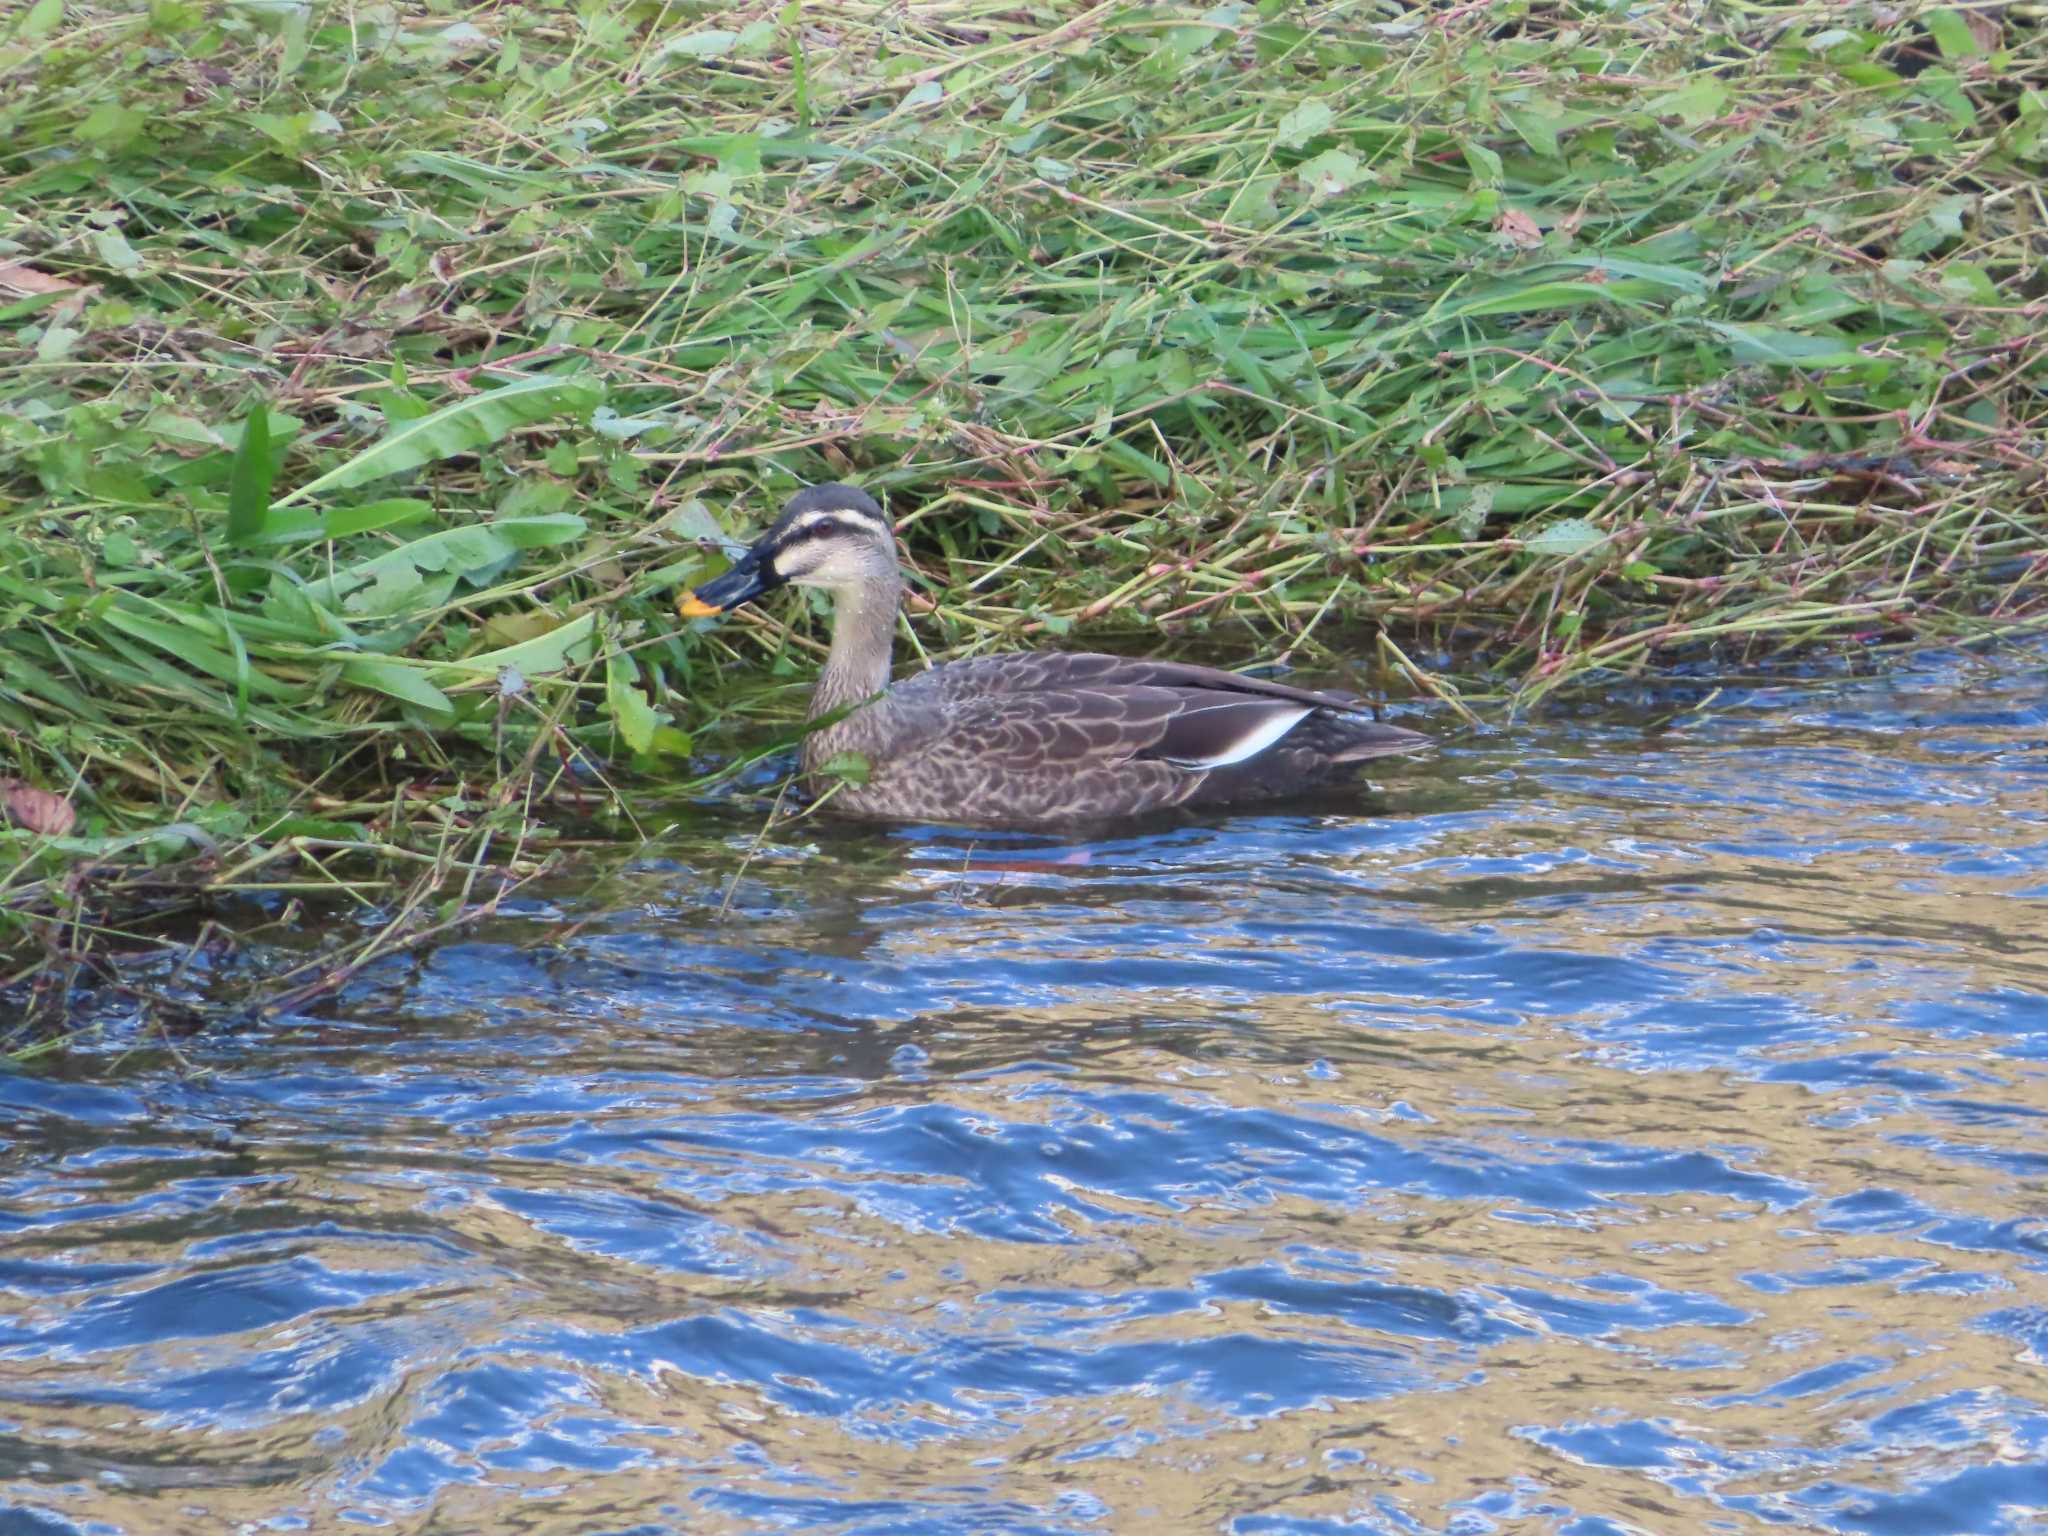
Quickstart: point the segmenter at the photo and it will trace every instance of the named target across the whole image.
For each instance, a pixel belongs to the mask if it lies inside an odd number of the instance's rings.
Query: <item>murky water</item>
[[[1367,815],[1339,802],[1084,842],[801,829],[754,848],[754,822],[714,815],[597,883],[559,884],[465,941],[387,964],[314,1015],[123,1057],[109,1046],[0,1083],[0,1529],[13,1532],[1196,1532],[2036,1532],[2048,1523],[2048,682],[2038,665],[1985,673],[1950,659],[1869,682],[1732,687],[1700,715],[1676,691],[1552,717],[1384,771]]]

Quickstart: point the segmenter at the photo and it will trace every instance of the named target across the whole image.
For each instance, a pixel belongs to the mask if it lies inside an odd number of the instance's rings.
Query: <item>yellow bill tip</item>
[[[698,598],[694,592],[686,593],[677,600],[676,609],[683,618],[690,619],[714,616],[723,612],[722,608],[704,602]]]

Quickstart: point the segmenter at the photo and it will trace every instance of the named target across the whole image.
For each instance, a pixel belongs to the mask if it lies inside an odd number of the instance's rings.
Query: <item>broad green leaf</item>
[[[95,231],[92,237],[95,249],[105,264],[117,272],[130,273],[143,269],[144,261],[120,230],[109,228]]]
[[[401,424],[353,459],[283,497],[278,504],[285,505],[325,491],[347,488],[417,468],[427,463],[479,450],[508,436],[516,430],[559,415],[587,416],[603,399],[602,387],[594,378],[538,376],[457,401],[425,417]]]
[[[1704,295],[1711,286],[1703,272],[1667,263],[1650,262],[1618,256],[1598,255],[1550,257],[1545,266],[1572,267],[1596,271],[1609,278],[1616,276],[1633,277],[1686,294]]]
[[[1500,490],[1499,482],[1477,481],[1462,489],[1461,504],[1455,503],[1451,494],[1445,496],[1446,507],[1454,507],[1452,519],[1459,540],[1470,541],[1477,539],[1493,509]]]
[[[1504,165],[1498,153],[1475,140],[1467,140],[1460,145],[1465,160],[1474,180],[1479,186],[1497,188],[1504,183]]]
[[[1920,18],[1946,59],[1967,59],[1976,57],[1982,52],[1966,20],[1958,11],[1944,7],[1928,11]]]
[[[1510,107],[1503,112],[1510,124],[1531,150],[1540,155],[1555,158],[1561,153],[1557,128],[1561,119],[1554,111],[1549,113]]]
[[[1806,335],[1756,324],[1708,321],[1710,328],[1729,342],[1734,359],[1739,363],[1757,363],[1800,368],[1851,366],[1868,360],[1847,343],[1839,340]]]
[[[20,24],[19,36],[32,40],[48,35],[62,19],[64,8],[63,0],[35,0]]]
[[[1522,541],[1525,552],[1548,556],[1567,556],[1579,554],[1599,543],[1605,536],[1598,528],[1584,519],[1572,518],[1550,524]]]
[[[1889,91],[1903,90],[1905,82],[1901,76],[1885,66],[1865,61],[1847,61],[1836,66],[1843,78],[1856,85],[1868,88]]]
[[[322,515],[322,533],[326,538],[340,539],[364,532],[374,531],[424,519],[433,513],[432,503],[416,498],[391,498],[356,506],[327,509]]]
[[[1685,86],[1649,102],[1649,110],[1660,116],[1675,116],[1688,127],[1699,127],[1720,116],[1726,108],[1730,98],[1729,90],[1717,79],[1709,75],[1702,75]]]
[[[1317,201],[1342,193],[1353,185],[1364,172],[1358,159],[1346,151],[1334,148],[1325,151],[1299,166],[1295,173]]]
[[[339,540],[359,534],[419,521],[433,515],[432,503],[416,498],[395,498],[357,506],[319,510],[306,507],[271,509],[265,519],[262,533],[250,541],[261,546]]]
[[[55,362],[69,356],[84,333],[75,327],[54,323],[44,328],[37,341],[35,354],[38,362]]]
[[[630,751],[639,755],[651,749],[660,719],[639,687],[637,666],[629,655],[615,652],[607,660],[607,700],[614,724]]]
[[[269,440],[267,407],[260,403],[249,413],[234,461],[229,484],[227,537],[229,542],[242,545],[263,535],[270,506],[273,469]]]
[[[1628,298],[1631,291],[1614,284],[1553,281],[1532,283],[1479,297],[1457,304],[1449,313],[1466,317],[1513,314],[1538,310],[1571,308],[1593,303],[1610,303]]]
[[[112,151],[123,148],[137,137],[149,121],[142,113],[117,103],[103,102],[89,113],[75,131],[77,138]]]
[[[705,29],[672,39],[663,45],[658,51],[661,56],[676,56],[706,59],[722,57],[732,52],[740,39],[738,33],[720,29]]]
[[[1281,118],[1276,133],[1276,142],[1284,148],[1301,148],[1316,136],[1328,130],[1336,118],[1333,110],[1323,101],[1313,98],[1300,104]]]
[[[444,683],[483,677],[495,679],[508,665],[527,675],[559,671],[574,662],[588,659],[596,625],[596,614],[586,613],[532,640],[453,661],[433,664],[433,675]]]
[[[356,686],[384,693],[437,715],[452,716],[454,711],[453,701],[429,681],[421,668],[379,658],[357,657],[343,663],[342,679]]]
[[[351,565],[305,587],[310,599],[331,606],[343,603],[353,609],[389,615],[403,610],[404,602],[416,597],[426,602],[426,594],[415,593],[422,573],[442,573],[451,578],[472,576],[509,562],[521,550],[563,544],[580,536],[588,528],[584,519],[573,514],[557,514],[522,518],[508,518],[435,532]],[[380,590],[374,598],[363,590],[372,586]]]
[[[182,443],[217,449],[225,446],[226,440],[221,434],[196,418],[171,410],[159,409],[151,412],[144,425],[160,440]]]
[[[1914,82],[1916,94],[1939,107],[1947,114],[1950,123],[1958,130],[1970,129],[1976,122],[1977,110],[1954,71],[1944,68],[1931,68],[1922,72]]]

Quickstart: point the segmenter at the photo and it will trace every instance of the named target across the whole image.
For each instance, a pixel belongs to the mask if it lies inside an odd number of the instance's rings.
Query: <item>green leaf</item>
[[[706,59],[722,57],[732,52],[740,39],[738,33],[720,29],[706,29],[672,39],[660,48],[659,54],[663,56],[676,56]]]
[[[1654,99],[1648,104],[1651,111],[1660,116],[1677,116],[1687,127],[1699,127],[1721,116],[1731,97],[1726,86],[1712,76],[1702,76],[1682,88]]]
[[[631,752],[642,755],[651,749],[660,719],[638,686],[638,669],[631,656],[615,651],[607,660],[607,700],[615,727]]]
[[[421,668],[383,659],[360,657],[345,661],[341,670],[343,680],[356,686],[387,694],[434,714],[452,717],[454,710],[453,700],[428,681]]]
[[[31,40],[47,36],[62,19],[64,7],[63,0],[36,0],[23,19],[19,28],[19,36]]]
[[[1357,158],[1346,151],[1332,148],[1318,155],[1298,167],[1295,174],[1317,200],[1337,195],[1352,186],[1364,172]]]
[[[1445,496],[1446,507],[1453,507],[1453,526],[1460,540],[1469,541],[1477,539],[1493,509],[1501,487],[1498,482],[1480,481],[1462,489],[1461,505],[1454,501],[1451,493]]]
[[[256,112],[248,115],[246,121],[288,154],[296,154],[304,145],[311,132],[312,126],[310,114],[304,113],[286,115]]]
[[[1473,140],[1467,140],[1461,146],[1463,155],[1475,183],[1483,187],[1499,188],[1503,183],[1504,166],[1499,154],[1490,148]]]
[[[1301,148],[1311,139],[1327,130],[1334,121],[1335,113],[1326,103],[1318,99],[1309,99],[1280,118],[1275,141],[1282,147],[1293,149]]]
[[[1981,51],[1976,39],[1963,16],[1953,9],[1941,8],[1926,12],[1921,19],[1946,59],[1966,59],[1978,57]]]
[[[128,608],[109,608],[103,618],[115,630],[163,651],[197,670],[246,690],[272,698],[296,697],[299,691],[262,672],[252,673],[233,636],[228,635],[235,654],[206,642],[201,627],[163,622]]]
[[[102,229],[93,232],[93,244],[102,261],[115,271],[127,273],[141,270],[144,264],[142,257],[137,253],[121,231],[117,229]]]
[[[586,416],[603,400],[602,386],[594,378],[541,376],[461,399],[424,417],[395,426],[384,438],[342,465],[281,498],[278,505],[286,505],[324,491],[347,488],[420,467],[427,463],[475,451],[505,438],[518,429],[563,414]]]
[[[1506,288],[1455,305],[1449,313],[1462,317],[1515,314],[1541,310],[1561,309],[1623,301],[1632,296],[1632,291],[1618,285],[1563,281],[1539,281]]]
[[[1533,152],[1546,157],[1556,157],[1561,153],[1557,127],[1561,119],[1554,106],[1547,103],[1551,110],[1542,111],[1510,107],[1503,112],[1509,123]]]
[[[391,498],[357,506],[328,509],[321,518],[321,532],[325,538],[337,539],[421,520],[433,513],[432,503],[416,498]]]
[[[76,328],[54,323],[44,329],[36,343],[36,357],[39,362],[51,362],[58,361],[68,356],[84,333]]]
[[[270,507],[273,467],[269,442],[267,407],[259,403],[249,414],[234,461],[229,484],[227,538],[231,544],[244,544],[261,536],[265,531]]]
[[[430,502],[414,498],[396,498],[357,506],[328,509],[324,512],[304,507],[269,510],[261,533],[250,542],[263,545],[310,543],[341,539],[364,533],[416,522],[431,516],[434,510]]]
[[[1728,341],[1735,361],[1746,364],[1753,363],[1802,368],[1850,366],[1869,361],[1850,345],[1840,340],[1811,336],[1761,325],[1730,322],[1708,321],[1709,327]]]
[[[1851,60],[1836,66],[1844,79],[1857,86],[1893,93],[1903,90],[1906,84],[1901,76],[1882,65],[1869,62]]]
[[[147,124],[147,118],[141,113],[118,103],[105,102],[94,108],[74,132],[79,139],[109,150],[118,150],[133,141]]]
[[[1551,524],[1522,541],[1522,547],[1527,552],[1540,555],[1561,557],[1579,554],[1599,543],[1605,536],[1600,529],[1584,519],[1570,518]]]
[[[1666,263],[1650,262],[1602,253],[1598,255],[1571,255],[1548,258],[1547,266],[1575,267],[1597,271],[1610,281],[1616,276],[1632,277],[1685,294],[1705,295],[1712,286],[1702,272]]]
[[[558,671],[575,662],[587,659],[596,626],[596,614],[588,612],[543,634],[520,643],[454,661],[434,664],[432,671],[438,680],[452,682],[467,677],[495,678],[508,665],[527,675]]]
[[[588,528],[584,519],[572,513],[506,519],[438,531],[344,568],[304,588],[311,601],[388,616],[415,605],[425,606],[443,600],[421,585],[422,573],[441,573],[451,578],[474,577],[511,562],[520,550],[562,544],[578,537]]]
[[[872,771],[872,765],[863,754],[849,751],[836,754],[821,765],[818,771],[821,775],[859,786],[867,783]]]

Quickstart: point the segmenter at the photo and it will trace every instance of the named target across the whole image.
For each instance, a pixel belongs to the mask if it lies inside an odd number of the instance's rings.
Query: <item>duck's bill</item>
[[[683,618],[709,617],[726,612],[758,597],[774,584],[771,574],[758,557],[750,552],[728,571],[682,596],[677,603],[678,611]]]

